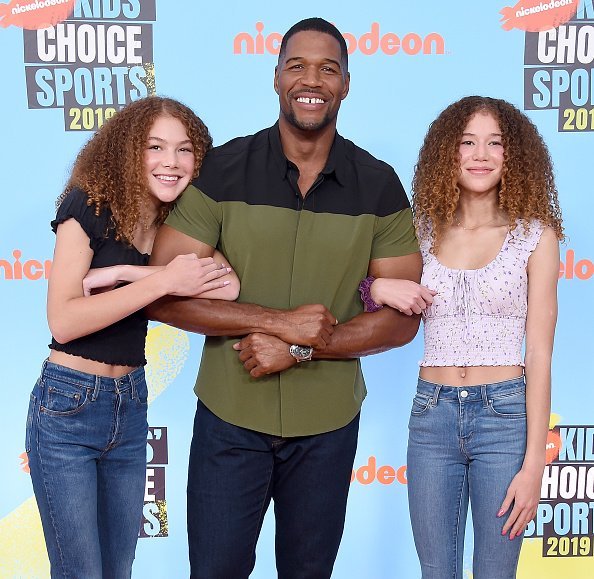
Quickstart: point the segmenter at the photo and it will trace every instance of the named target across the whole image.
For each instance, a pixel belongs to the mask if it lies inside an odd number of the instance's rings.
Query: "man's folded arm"
[[[184,298],[167,296],[144,308],[148,317],[185,330],[212,336],[240,336],[257,332],[275,336],[288,341],[316,347],[324,347],[329,339],[336,318],[322,305],[308,305],[285,311],[277,310],[253,304],[239,303],[222,300]],[[200,257],[213,256],[214,248],[170,226],[162,225],[157,234],[150,260],[150,265],[165,265],[179,254],[195,253]]]
[[[337,359],[358,357],[378,353],[407,344],[416,336],[420,321],[420,315],[407,316],[389,307],[385,307],[378,311],[371,313],[363,313],[336,327],[330,341],[324,349],[314,351],[314,358],[321,359]],[[422,259],[419,251],[405,256],[376,259],[370,261],[368,273],[375,278],[379,277],[401,279],[406,279],[419,283],[422,266]]]

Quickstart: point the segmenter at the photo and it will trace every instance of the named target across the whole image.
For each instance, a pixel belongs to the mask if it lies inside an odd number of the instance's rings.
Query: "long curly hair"
[[[212,139],[206,126],[190,108],[173,99],[156,96],[149,96],[128,104],[111,118],[95,133],[78,154],[64,191],[57,200],[58,206],[72,188],[80,188],[88,194],[88,206],[94,205],[96,216],[107,206],[112,212],[116,238],[129,244],[133,242],[135,230],[139,223],[145,228],[162,225],[174,203],[163,203],[153,223],[147,223],[142,208],[149,200],[149,187],[146,175],[144,158],[149,132],[155,121],[161,115],[171,116],[182,123],[192,144],[195,157],[193,177],[197,175],[205,154],[212,146]]]
[[[528,117],[511,104],[503,100],[479,96],[467,96],[447,107],[430,126],[420,150],[413,178],[413,206],[415,225],[420,232],[429,230],[432,237],[432,252],[436,251],[443,233],[453,222],[459,199],[458,181],[460,174],[459,147],[463,132],[471,118],[477,113],[489,113],[496,119],[501,130],[504,153],[503,169],[498,194],[498,205],[507,215],[512,229],[518,219],[536,219],[554,230],[559,240],[564,239],[561,215],[552,164],[547,147],[537,129]]]

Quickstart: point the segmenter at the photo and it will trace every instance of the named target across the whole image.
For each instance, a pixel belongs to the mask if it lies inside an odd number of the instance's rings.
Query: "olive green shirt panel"
[[[242,366],[232,345],[238,339],[216,338],[207,338],[195,391],[200,400],[214,413],[229,423],[260,432],[286,437],[309,435],[335,430],[349,423],[359,413],[366,391],[358,360],[315,360],[297,365],[281,373],[254,379]]]
[[[412,212],[410,208],[407,208],[387,216],[380,217],[376,217],[374,240],[371,256],[371,259],[403,256],[418,252],[419,247],[412,219]]]
[[[212,247],[216,247],[220,236],[220,226],[222,219],[222,208],[220,204],[211,199],[193,185],[189,185],[175,205],[164,223],[179,231]]]

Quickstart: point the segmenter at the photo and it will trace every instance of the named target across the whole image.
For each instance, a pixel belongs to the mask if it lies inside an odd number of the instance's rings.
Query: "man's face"
[[[284,57],[279,63],[275,71],[274,88],[279,96],[281,115],[291,125],[303,131],[314,131],[322,129],[335,121],[342,100],[347,96],[349,87],[349,73],[341,67],[340,47],[338,41],[329,34],[313,31],[303,31],[295,34],[288,40]]]

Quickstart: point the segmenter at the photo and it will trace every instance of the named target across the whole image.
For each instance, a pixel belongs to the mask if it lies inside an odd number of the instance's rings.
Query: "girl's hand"
[[[386,305],[395,309],[406,315],[419,314],[433,303],[433,297],[437,292],[410,280],[387,278],[378,278],[371,284],[371,297],[378,305]]]
[[[122,281],[121,276],[121,266],[117,265],[107,267],[90,269],[82,281],[84,296],[89,296],[93,293],[99,293],[113,289]]]
[[[502,535],[509,533],[510,540],[517,536],[520,536],[525,529],[528,523],[535,517],[537,508],[540,498],[542,475],[542,470],[536,469],[532,472],[522,469],[516,474],[507,490],[506,496],[497,515],[499,517],[503,516],[508,510],[513,503],[513,508],[504,525],[502,531]]]
[[[168,294],[185,297],[197,296],[208,291],[224,287],[230,284],[229,280],[220,279],[229,274],[232,270],[224,264],[216,263],[213,258],[198,258],[195,253],[176,256],[163,270],[164,275],[167,276]]]

